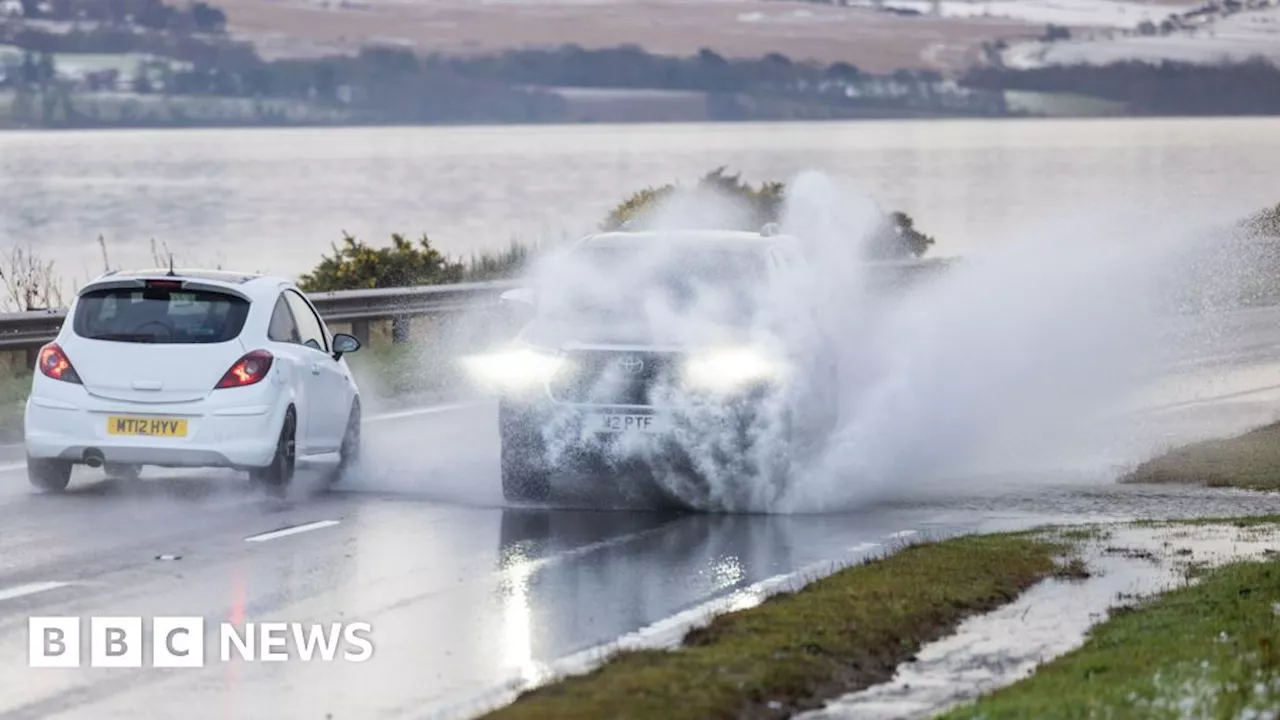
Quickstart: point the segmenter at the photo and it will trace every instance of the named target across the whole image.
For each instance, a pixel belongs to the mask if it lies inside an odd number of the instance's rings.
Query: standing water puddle
[[[1082,646],[1089,628],[1105,619],[1111,609],[1160,592],[1188,584],[1187,572],[1192,566],[1213,567],[1235,561],[1257,558],[1279,550],[1280,527],[1269,525],[1242,528],[1228,525],[1098,526],[1096,534],[1079,542],[1080,553],[1092,575],[1086,579],[1051,579],[1038,584],[1015,601],[991,613],[965,620],[953,635],[923,647],[914,660],[899,667],[893,680],[832,701],[824,708],[796,716],[805,720],[841,720],[928,717],[1031,675],[1037,666]]]

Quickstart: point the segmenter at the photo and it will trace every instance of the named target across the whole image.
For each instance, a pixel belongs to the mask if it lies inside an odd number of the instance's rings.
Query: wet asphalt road
[[[493,407],[477,404],[372,418],[365,434],[373,464],[349,486],[330,493],[274,501],[253,492],[237,474],[150,472],[136,485],[104,481],[95,471],[79,470],[70,493],[58,498],[31,493],[18,463],[0,461],[0,718],[403,718],[466,713],[474,701],[508,680],[534,675],[545,663],[607,642],[739,588],[822,561],[848,558],[852,549],[892,545],[902,533],[930,536],[1060,521],[1280,512],[1280,497],[1197,489],[1115,486],[1104,472],[970,479],[851,513],[813,516],[697,516],[634,512],[506,510],[500,500]],[[220,663],[215,654],[202,669],[27,668],[27,619],[31,616],[203,616],[207,621],[369,622],[375,651],[369,662]],[[1149,428],[1172,441],[1232,431],[1273,418],[1280,402],[1280,312],[1257,311],[1231,317],[1239,339],[1187,359],[1167,385],[1137,403]],[[294,526],[302,532],[258,539],[260,534]]]

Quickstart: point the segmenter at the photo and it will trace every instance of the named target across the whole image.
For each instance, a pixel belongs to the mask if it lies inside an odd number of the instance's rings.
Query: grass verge
[[[0,378],[0,441],[14,441],[21,438],[23,412],[25,403],[31,384],[31,371],[13,371]]]
[[[1125,609],[1092,630],[1084,646],[1037,669],[1035,675],[942,716],[945,720],[1018,718],[1249,718],[1273,717],[1280,704],[1280,561],[1244,562],[1205,572],[1194,586],[1174,590],[1133,609]]]
[[[1122,483],[1172,483],[1206,485],[1212,487],[1233,487],[1257,490],[1280,490],[1280,423],[1261,427],[1237,437],[1199,442],[1173,450],[1143,463],[1120,479]]]
[[[442,350],[436,349],[428,344],[403,343],[394,345],[363,348],[348,358],[349,365],[363,391],[372,397],[383,398],[397,398],[428,393],[445,393],[457,390],[462,387],[464,379],[454,358]]]
[[[965,617],[1009,602],[1037,581],[1057,572],[1056,557],[1066,552],[1062,546],[1028,534],[975,536],[909,547],[883,559],[846,569],[793,593],[773,597],[756,607],[719,616],[704,628],[690,632],[679,650],[622,652],[591,673],[570,677],[527,693],[488,717],[518,720],[525,718],[724,718],[787,717],[798,710],[820,706],[822,700],[890,679],[897,665],[911,657],[923,644],[947,635]]]

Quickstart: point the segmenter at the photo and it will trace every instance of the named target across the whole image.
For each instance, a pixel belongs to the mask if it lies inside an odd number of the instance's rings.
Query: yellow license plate
[[[124,417],[109,416],[107,420],[107,432],[112,435],[171,437],[185,437],[187,433],[187,419],[164,418]]]

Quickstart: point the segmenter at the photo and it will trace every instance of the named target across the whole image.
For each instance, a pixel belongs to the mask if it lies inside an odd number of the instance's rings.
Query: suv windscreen
[[[684,247],[648,259],[644,250],[623,246],[587,247],[571,254],[571,279],[583,278],[584,282],[567,282],[549,291],[545,306],[551,318],[565,320],[634,321],[644,314],[646,300],[660,300],[677,313],[689,312],[737,324],[751,321],[757,308],[760,293],[767,279],[767,256],[753,249],[732,249],[720,247]]]
[[[249,309],[249,303],[241,298],[215,291],[176,289],[111,288],[91,291],[80,297],[73,320],[73,331],[83,338],[124,342],[170,344],[200,344],[225,342],[235,339],[243,328]]]

